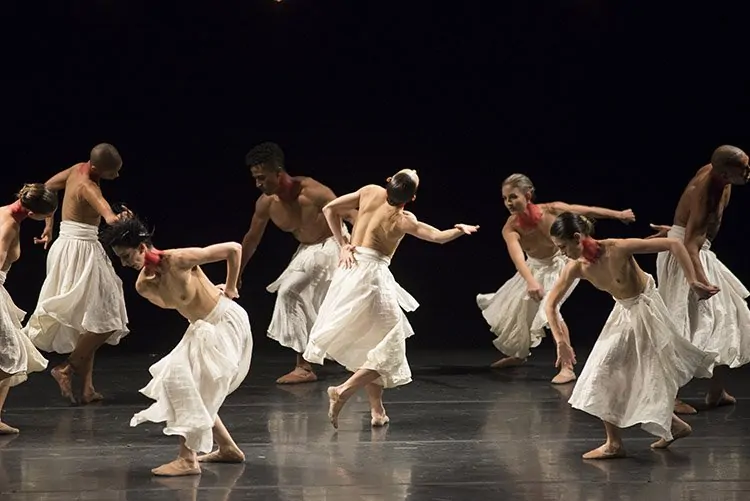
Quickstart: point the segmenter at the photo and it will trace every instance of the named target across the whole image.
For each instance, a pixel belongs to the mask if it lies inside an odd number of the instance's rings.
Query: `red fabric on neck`
[[[27,218],[30,212],[28,209],[24,208],[19,199],[17,201],[10,205],[10,211],[13,218],[18,222],[20,222]]]
[[[595,263],[601,255],[601,247],[597,241],[590,237],[586,237],[581,240],[582,248],[582,255],[588,262]]]
[[[144,257],[145,265],[148,266],[154,267],[159,265],[161,261],[164,252],[153,248],[146,251]]]
[[[520,228],[528,230],[536,228],[542,217],[542,211],[540,207],[530,202],[526,205],[526,210],[522,213],[518,214],[517,221]]]

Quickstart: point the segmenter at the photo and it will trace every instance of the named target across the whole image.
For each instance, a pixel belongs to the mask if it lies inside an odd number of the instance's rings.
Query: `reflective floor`
[[[603,462],[584,462],[579,455],[603,442],[603,426],[592,417],[571,409],[565,402],[573,386],[556,387],[548,383],[554,373],[551,351],[537,354],[527,366],[502,373],[492,372],[486,367],[497,357],[492,351],[411,354],[414,383],[386,392],[386,407],[393,422],[384,429],[371,429],[365,395],[357,396],[343,412],[338,433],[328,423],[325,388],[346,375],[333,364],[325,366],[318,383],[286,387],[276,386],[273,381],[288,370],[288,355],[257,353],[249,377],[240,389],[229,397],[220,415],[247,457],[245,465],[209,465],[198,478],[153,479],[149,470],[175,457],[177,438],[161,435],[161,424],[129,426],[130,417],[150,403],[136,391],[148,382],[147,368],[156,358],[117,355],[117,350],[108,350],[97,363],[97,387],[109,400],[89,407],[69,407],[59,396],[50,374],[39,374],[11,391],[3,420],[22,429],[20,436],[0,438],[0,500],[5,501],[238,500],[329,501],[558,500],[583,501],[750,500],[750,370],[736,370],[730,389],[740,401],[736,407],[703,412],[685,419],[694,427],[694,435],[675,444],[670,451],[650,451],[651,436],[637,428],[626,431],[628,458]],[[694,380],[683,393],[687,401],[698,405],[707,382]]]

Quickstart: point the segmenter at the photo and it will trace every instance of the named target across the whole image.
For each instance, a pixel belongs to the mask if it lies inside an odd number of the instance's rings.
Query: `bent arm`
[[[697,274],[691,258],[684,244],[679,239],[673,238],[660,238],[640,239],[634,238],[630,239],[615,240],[615,245],[630,255],[639,254],[649,254],[667,251],[672,253],[678,261],[682,269],[689,284],[693,284],[697,281],[702,283],[707,284],[707,280],[701,280],[697,278]]]
[[[547,204],[553,214],[558,215],[565,212],[569,212],[580,215],[592,218],[609,219],[622,219],[623,212],[600,207],[573,204],[569,204],[562,202],[552,202],[554,203]]]
[[[50,178],[45,183],[45,187],[57,195],[57,192],[63,190],[71,173],[75,166],[74,166],[59,172]],[[54,213],[45,218],[45,230],[51,231],[54,226]]]
[[[108,225],[112,225],[119,220],[119,217],[114,213],[109,204],[104,198],[99,187],[92,183],[85,183],[81,188],[81,192],[83,197],[105,221]]]
[[[248,232],[244,235],[241,246],[242,250],[240,268],[239,274],[242,275],[250,259],[251,259],[260,243],[270,217],[269,209],[267,201],[262,197],[258,199]]]
[[[172,252],[172,257],[176,266],[183,268],[188,269],[210,263],[225,261],[227,262],[227,278],[225,283],[227,288],[232,290],[236,289],[239,276],[239,272],[242,253],[242,248],[241,244],[234,242],[227,242],[216,244],[201,248],[189,248],[176,250]]]
[[[520,235],[510,227],[506,225],[502,233],[507,247],[508,253],[518,272],[528,284],[535,280],[526,262],[525,255],[520,243]]]
[[[305,195],[309,197],[317,207],[321,210],[336,199],[336,196],[331,189],[317,182],[312,182],[310,186],[305,188]],[[340,217],[354,226],[358,214],[357,207],[346,210],[342,210]]]
[[[405,215],[403,228],[404,232],[423,240],[434,243],[443,244],[453,241],[465,233],[461,230],[456,228],[448,230],[440,230],[426,223],[417,220],[414,214],[406,212]]]
[[[696,194],[693,200],[685,230],[684,245],[689,256],[697,278],[702,283],[708,283],[707,278],[700,259],[700,251],[707,238],[708,216],[704,198]]]
[[[359,208],[361,190],[344,195],[333,200],[326,204],[322,209],[324,215],[334,237],[339,246],[343,247],[348,244],[343,237],[341,229],[343,216]]]
[[[570,341],[569,334],[562,327],[562,316],[558,311],[561,301],[576,279],[580,278],[580,264],[576,261],[570,261],[566,265],[547,297],[547,301],[545,307],[545,313],[554,339],[557,345],[564,344],[570,345]]]

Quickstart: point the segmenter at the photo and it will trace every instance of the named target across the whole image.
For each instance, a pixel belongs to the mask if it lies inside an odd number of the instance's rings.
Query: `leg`
[[[186,447],[184,438],[180,436],[180,449],[178,458],[169,463],[163,465],[157,468],[152,469],[152,474],[159,476],[166,476],[173,477],[178,476],[197,475],[201,473],[199,462],[198,464],[196,452]]]
[[[583,459],[612,459],[625,457],[625,453],[622,442],[619,428],[612,424],[605,421],[604,423],[606,434],[606,440],[605,444],[596,449],[590,451],[583,455]]]
[[[111,334],[84,333],[79,339],[74,350],[65,362],[52,369],[52,374],[60,387],[62,395],[70,400],[74,404],[78,403],[72,391],[72,377],[77,372],[84,378],[83,395],[83,404],[103,399],[101,395],[94,390],[93,383],[93,365],[95,352],[104,344]]]
[[[218,445],[218,450],[205,455],[200,456],[196,459],[200,462],[231,463],[243,463],[245,459],[245,455],[239,448],[232,438],[228,431],[219,417],[217,416],[213,429],[214,440]]]
[[[297,384],[317,381],[317,377],[310,363],[305,360],[299,352],[295,355],[297,357],[295,369],[276,380],[276,384]]]
[[[566,384],[572,382],[576,380],[576,376],[572,364],[568,364],[561,367],[560,372],[550,381],[554,384]],[[563,321],[561,321],[561,326],[565,334],[569,339],[569,332],[566,323]]]
[[[714,368],[713,376],[710,381],[710,388],[705,400],[707,406],[711,408],[716,407],[736,404],[736,399],[725,391],[725,384],[730,368],[727,366],[718,366]]]
[[[516,367],[525,364],[525,359],[514,357],[503,357],[489,366],[493,369],[500,369]]]
[[[329,398],[329,418],[334,428],[338,429],[338,416],[346,402],[359,388],[364,387],[371,383],[381,376],[375,371],[367,369],[359,369],[346,381],[338,387],[329,387],[327,391]]]
[[[688,404],[676,398],[675,400],[673,413],[678,414],[691,415],[697,413],[696,409]]]
[[[666,449],[675,441],[681,438],[684,438],[692,434],[692,428],[673,413],[671,428],[671,432],[673,437],[672,441],[668,441],[663,438],[651,444],[651,448],[656,449]]]
[[[6,399],[8,395],[10,389],[8,375],[0,371],[0,435],[7,435],[18,434],[19,430],[6,424],[2,420],[2,413]]]
[[[389,423],[389,419],[384,408],[382,399],[383,391],[383,387],[374,383],[370,383],[365,386],[370,404],[371,412],[371,425],[375,427],[383,426]]]

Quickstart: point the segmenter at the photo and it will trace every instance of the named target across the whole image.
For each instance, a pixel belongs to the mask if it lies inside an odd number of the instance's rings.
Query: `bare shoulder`
[[[297,176],[293,178],[301,183],[300,184],[303,191],[306,189],[319,189],[321,188],[328,189],[328,187],[322,183],[311,177]]]
[[[403,213],[403,218],[410,221],[415,222],[419,220],[413,212],[404,210]]]
[[[272,197],[264,194],[261,194],[256,201],[255,207],[255,211],[262,214],[264,213],[268,213],[273,201]]]

